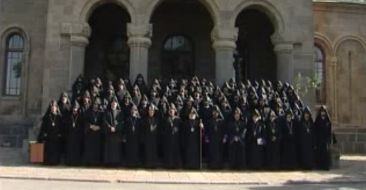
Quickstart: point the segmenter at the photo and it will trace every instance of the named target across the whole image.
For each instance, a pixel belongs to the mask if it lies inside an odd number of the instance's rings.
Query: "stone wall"
[[[11,0],[2,0],[0,3],[0,40],[1,44],[0,49],[0,87],[1,91],[0,96],[0,118],[13,118],[17,121],[24,116],[30,117],[41,114],[42,93],[43,87],[42,85],[45,41],[48,0],[39,0],[35,1],[31,0],[19,0],[15,1]],[[13,32],[18,32],[23,35],[25,42],[24,63],[22,67],[22,73],[21,96],[17,97],[7,97],[3,95],[3,86],[5,77],[3,77],[5,65],[5,45],[7,36]]]
[[[349,3],[324,3],[318,2],[314,4],[314,18],[315,42],[323,51],[325,55],[326,81],[326,102],[329,108],[341,147],[344,153],[366,153],[365,146],[366,142],[364,137],[366,132],[366,89],[364,83],[366,80],[366,27],[363,25],[366,18],[366,5],[362,5]]]
[[[366,128],[337,128],[336,127],[335,132],[338,142],[338,144],[342,154],[365,154],[366,152]]]

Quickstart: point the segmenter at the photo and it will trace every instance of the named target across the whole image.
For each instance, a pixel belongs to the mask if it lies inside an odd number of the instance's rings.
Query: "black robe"
[[[181,151],[180,143],[181,121],[178,117],[173,119],[169,117],[167,117],[164,121],[162,125],[163,127],[163,135],[164,139],[162,145],[163,143],[163,149],[164,161],[165,167],[170,168],[177,168],[181,166]]]
[[[202,157],[201,152],[201,128],[199,127],[199,123],[200,123],[198,119],[194,120],[186,120],[183,125],[182,127],[183,131],[183,142],[184,158],[184,162],[185,168],[190,169],[199,169],[200,167]]]
[[[266,131],[265,126],[261,119],[255,122],[255,124],[253,121],[250,125],[250,132],[248,136],[250,140],[250,150],[249,154],[250,156],[249,163],[249,167],[253,169],[263,169],[264,167],[265,161],[265,157],[266,137]]]
[[[158,157],[158,147],[159,133],[160,123],[159,123],[157,118],[153,117],[152,118],[147,116],[147,117],[143,118],[141,124],[142,133],[143,145],[144,143],[143,150],[143,154],[145,167],[149,168],[153,168],[157,166],[159,160]]]
[[[140,153],[140,143],[141,139],[140,135],[141,127],[140,128],[141,124],[140,118],[138,118],[130,116],[126,119],[126,123],[123,130],[123,134],[126,142],[125,146],[126,166],[131,167],[137,167],[140,163],[140,158],[141,160]]]
[[[94,165],[92,166],[100,165],[102,162],[103,144],[103,135],[102,131],[103,117],[103,113],[98,111],[96,112],[91,109],[89,109],[85,114],[84,139],[84,149],[83,158],[84,164],[89,165]],[[100,127],[100,129],[95,131],[91,129],[91,125],[95,125]]]
[[[108,109],[104,114],[104,118],[103,122],[104,124],[104,157],[104,163],[108,165],[117,165],[121,163],[122,159],[122,139],[123,117],[123,113],[119,110],[114,110]],[[111,128],[114,127],[115,131],[113,132]]]
[[[267,141],[266,148],[266,167],[271,170],[275,170],[280,168],[280,160],[281,154],[280,149],[282,134],[278,119],[272,122],[268,120],[266,127],[266,143]]]
[[[200,105],[199,108],[199,115],[203,122],[204,126],[207,126],[210,121],[212,112],[212,106],[209,106],[205,107],[204,105]],[[202,141],[202,158],[204,162],[208,161],[208,157],[207,159],[209,153],[208,152],[208,143],[205,142],[203,138]]]
[[[65,136],[66,144],[66,157],[65,162],[67,165],[76,166],[81,164],[82,158],[83,147],[84,137],[84,128],[83,118],[81,114],[79,113],[75,114],[69,113],[66,117],[66,138]]]
[[[229,141],[228,139],[229,145],[229,163],[231,168],[234,169],[242,169],[246,168],[247,164],[246,161],[246,157],[247,125],[243,120],[235,121],[233,118],[228,124],[228,129]]]
[[[315,156],[316,154],[316,168],[318,169],[325,170],[329,170],[330,168],[330,156],[331,134],[331,123],[329,119],[323,119],[319,116],[316,120],[314,124],[314,131],[316,143]]]
[[[312,169],[314,166],[314,147],[313,126],[313,122],[311,119],[308,121],[302,120],[301,124],[299,126],[298,132],[299,150],[299,159],[300,165],[302,169]]]
[[[297,160],[298,156],[297,149],[297,141],[296,126],[294,121],[289,122],[285,121],[282,126],[281,129],[282,133],[281,148],[281,167],[282,169],[291,170],[295,169],[297,166]]]
[[[38,142],[43,142],[44,144],[44,164],[51,165],[56,165],[60,163],[62,151],[62,137],[63,131],[62,126],[61,115],[57,115],[49,113],[43,117],[41,128],[40,131],[38,138]]]
[[[208,123],[208,124],[205,128],[204,133],[205,131],[205,138],[207,138],[208,144],[208,160],[209,168],[213,169],[217,169],[222,168],[223,164],[223,142],[225,131],[224,126],[225,128],[225,123],[223,119],[216,119],[218,120],[211,119]]]
[[[60,100],[58,103],[60,112],[61,114],[61,125],[62,132],[61,130],[62,136],[62,142],[61,142],[63,146],[62,145],[61,152],[62,157],[63,159],[66,154],[66,131],[68,126],[67,122],[68,118],[67,118],[71,111],[71,104],[69,103],[63,104]]]

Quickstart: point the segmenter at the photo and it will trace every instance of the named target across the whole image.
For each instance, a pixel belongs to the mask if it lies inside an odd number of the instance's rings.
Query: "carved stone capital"
[[[74,36],[83,36],[87,38],[90,37],[91,33],[91,29],[88,23],[72,23],[66,22],[61,24],[61,28],[60,31],[61,35]]]
[[[236,47],[236,42],[232,40],[228,40],[222,39],[224,40],[215,40],[213,44],[213,48],[216,50],[221,49],[235,49]]]
[[[78,35],[72,35],[71,37],[70,35],[70,40],[72,44],[72,45],[77,46],[86,47],[89,43],[89,41],[87,37]]]
[[[338,58],[335,56],[331,57],[330,56],[330,61],[332,66],[336,66],[337,62],[338,62]]]
[[[140,37],[144,37],[151,38],[152,36],[152,24],[138,24],[128,23],[127,26],[127,36],[130,37],[136,37],[136,36]]]
[[[275,44],[274,51],[280,53],[291,53],[293,51],[293,47],[294,48],[292,43],[288,42],[281,42],[283,43],[279,43]]]
[[[236,41],[238,37],[238,28],[234,27],[227,27],[219,26],[215,26],[211,33],[211,37],[213,41]]]
[[[143,47],[148,48],[150,47],[152,43],[150,38],[141,36],[131,36],[133,37],[129,37],[127,42],[130,47]]]

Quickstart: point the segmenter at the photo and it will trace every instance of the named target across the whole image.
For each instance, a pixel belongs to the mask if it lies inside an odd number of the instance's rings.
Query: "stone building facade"
[[[317,2],[313,4],[314,16],[314,33],[315,47],[320,49],[323,55],[323,59],[325,71],[325,102],[331,110],[331,114],[338,136],[343,152],[349,153],[354,152],[360,153],[366,151],[366,113],[366,90],[364,82],[366,79],[366,28],[364,24],[366,17],[366,5],[362,4],[348,3],[337,3]]]
[[[364,108],[366,95],[361,82],[365,76],[363,58],[365,56],[364,29],[361,23],[366,12],[366,6],[359,4],[324,2],[315,2],[308,0],[144,0],[0,0],[0,87],[0,143],[7,142],[18,147],[26,134],[26,126],[36,126],[49,101],[58,97],[61,91],[68,91],[78,75],[83,74],[87,77],[101,76],[108,80],[126,76],[133,81],[140,72],[149,82],[156,77],[185,76],[196,75],[207,78],[221,84],[234,76],[233,53],[237,50],[244,58],[241,72],[244,78],[278,80],[293,82],[298,73],[311,77],[317,69],[314,65],[314,46],[319,47],[324,67],[324,88],[318,93],[325,97],[321,100],[329,107],[344,150],[355,152],[366,152],[366,143],[362,143],[365,116],[361,114]],[[305,98],[307,104],[317,105],[315,93],[311,91]],[[355,64],[347,74],[350,58]],[[343,90],[347,87],[351,91]]]

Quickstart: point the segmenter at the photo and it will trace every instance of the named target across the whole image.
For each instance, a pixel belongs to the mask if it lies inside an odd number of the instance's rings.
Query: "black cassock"
[[[319,116],[316,120],[314,124],[314,132],[316,139],[315,156],[316,154],[316,168],[318,169],[325,170],[329,170],[330,168],[330,150],[329,148],[331,144],[331,123],[328,118],[324,119],[323,119]]]
[[[266,131],[265,126],[261,119],[257,121],[251,123],[249,128],[250,128],[248,136],[250,140],[250,146],[249,151],[250,149],[249,156],[250,156],[249,163],[249,167],[253,169],[263,169],[265,162],[265,157],[266,137]]]
[[[158,143],[159,137],[158,139],[159,129],[158,130],[159,126],[160,125],[157,118],[148,116],[144,118],[143,117],[141,124],[142,134],[143,144],[144,142],[143,150],[143,154],[145,166],[149,168],[153,168],[157,166],[158,162]]]
[[[56,165],[60,163],[60,161],[62,150],[62,126],[61,115],[56,115],[51,113],[47,113],[43,118],[41,127],[40,132],[38,138],[38,142],[43,142],[44,144],[44,164],[51,165]]]
[[[302,120],[299,126],[298,133],[299,149],[299,159],[300,165],[302,169],[312,169],[314,166],[314,147],[313,126],[313,122],[310,118],[308,121]]]
[[[274,120],[276,121],[268,121],[266,127],[266,143],[267,141],[266,148],[266,167],[272,170],[281,168],[280,167],[280,159],[281,155],[280,148],[280,144],[282,136],[282,134],[280,126],[278,120]]]
[[[247,124],[243,120],[235,121],[233,118],[228,124],[229,145],[229,159],[230,167],[233,169],[242,169],[246,168],[247,165],[246,160],[246,152],[247,130]]]
[[[225,121],[222,119],[211,119],[208,123],[208,124],[205,128],[205,137],[207,138],[208,142],[208,158],[209,168],[213,169],[217,169],[222,168],[223,164],[223,142],[225,131],[224,126],[225,128]]]
[[[163,149],[164,161],[165,167],[170,168],[176,168],[180,167],[181,163],[180,139],[181,121],[179,118],[175,118],[167,117],[164,121],[162,125],[163,129],[163,137],[164,139],[162,145],[163,143]]]
[[[103,145],[103,135],[102,131],[103,117],[103,113],[98,111],[94,111],[90,108],[89,110],[85,112],[85,120],[84,133],[84,149],[83,158],[84,164],[89,165],[100,165],[102,161]],[[90,127],[95,126],[100,126],[99,130],[94,130]]]
[[[60,102],[58,102],[59,108],[61,114],[61,118],[62,140],[61,144],[62,142],[61,155],[63,159],[65,155],[66,157],[66,142],[67,118],[70,113],[71,109],[71,104],[67,103],[68,104],[64,104]]]
[[[121,163],[122,157],[122,138],[123,118],[123,114],[124,113],[119,110],[114,110],[108,109],[104,114],[104,128],[103,133],[104,131],[104,163],[108,165],[117,165]],[[112,129],[113,128],[116,130],[112,131]]]
[[[140,137],[141,139],[140,132],[140,127],[141,123],[140,118],[130,116],[126,119],[126,123],[123,129],[123,133],[125,141],[125,150],[126,162],[126,166],[131,167],[136,167],[139,165],[140,161],[140,157],[139,153],[140,153],[139,149],[140,145]]]
[[[82,160],[83,145],[84,139],[84,128],[83,118],[80,113],[75,114],[71,113],[69,113],[66,117],[66,125],[65,123],[66,129],[66,156],[65,163],[68,165],[77,166],[75,165],[80,165]]]
[[[182,127],[183,133],[183,144],[184,164],[185,168],[190,169],[199,169],[200,167],[201,155],[201,144],[200,146],[201,140],[200,136],[201,134],[201,128],[199,127],[199,123],[200,123],[198,119],[194,120],[187,119],[184,123]]]
[[[298,153],[297,152],[297,143],[296,126],[294,121],[288,122],[289,121],[284,121],[282,126],[281,129],[282,133],[281,148],[281,165],[282,169],[284,169],[291,170],[296,168],[297,166]]]
[[[207,126],[210,121],[212,112],[212,106],[209,106],[205,107],[204,105],[200,105],[202,106],[199,106],[199,115],[203,122],[204,126]],[[205,142],[203,138],[202,141],[202,159],[203,157],[204,161],[208,161],[208,153],[209,149],[208,147],[208,143]]]

